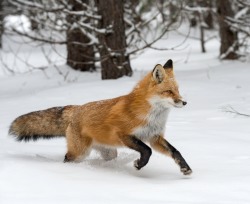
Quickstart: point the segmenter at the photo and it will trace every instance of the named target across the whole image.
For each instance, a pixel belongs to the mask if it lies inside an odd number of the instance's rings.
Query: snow
[[[241,112],[250,114],[250,86],[249,79],[250,73],[249,64],[237,61],[218,61],[218,42],[215,38],[206,45],[208,53],[200,53],[199,41],[189,40],[182,46],[188,48],[178,51],[162,51],[148,50],[137,58],[132,60],[132,65],[135,70],[134,77],[126,77],[116,80],[101,81],[99,72],[81,74],[75,71],[70,71],[66,80],[53,68],[46,69],[45,72],[35,71],[26,73],[0,77],[0,162],[0,203],[4,204],[75,203],[137,203],[168,203],[175,204],[188,203],[221,204],[250,203],[250,147],[250,118],[224,112],[226,107],[231,106]],[[123,148],[119,150],[117,159],[107,162],[101,159],[100,155],[94,151],[82,163],[62,163],[66,149],[65,138],[25,143],[17,143],[8,134],[9,125],[16,117],[22,114],[55,106],[63,106],[69,104],[83,104],[90,101],[115,97],[129,92],[142,77],[158,63],[164,63],[168,58],[173,58],[176,77],[180,87],[180,91],[188,103],[186,107],[181,109],[172,109],[167,123],[165,136],[169,142],[179,150],[193,170],[193,174],[189,176],[182,175],[174,161],[154,151],[147,166],[138,172],[133,166],[133,161],[140,156],[133,151]],[[168,39],[163,40],[158,44],[163,46],[178,43],[171,35]],[[61,71],[66,73],[68,68],[61,66]],[[39,65],[40,60],[36,52]]]
[[[7,16],[6,16],[4,20],[4,25],[5,27],[9,27],[11,29],[15,29],[20,32],[24,33],[30,31],[30,25],[31,27],[29,19],[24,15],[17,16],[11,15]]]
[[[238,19],[247,14],[247,13],[249,9],[250,8],[246,7],[242,9],[235,14],[234,19]]]

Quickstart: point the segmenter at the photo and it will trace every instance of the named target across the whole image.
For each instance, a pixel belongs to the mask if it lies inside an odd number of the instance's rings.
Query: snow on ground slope
[[[137,70],[132,78],[125,77],[118,80],[101,81],[99,73],[87,73],[83,75],[72,71],[69,77],[72,81],[67,83],[55,72],[51,70],[47,71],[48,78],[40,72],[36,72],[0,78],[0,204],[16,203],[20,204],[53,203],[133,203],[137,204],[144,203],[190,203],[221,204],[250,203],[250,118],[237,116],[222,111],[230,105],[240,112],[250,113],[250,84],[249,80],[250,72],[249,64],[237,62],[219,62],[216,58],[218,53],[213,51],[215,44],[208,48],[208,55],[201,55],[198,48],[180,53],[148,51],[131,63]],[[62,106],[68,104],[82,104],[90,101],[119,96],[130,91],[139,79],[157,63],[164,63],[169,57],[175,61],[176,76],[179,82],[181,92],[188,104],[185,108],[172,110],[167,124],[165,138],[180,151],[193,170],[193,174],[189,176],[183,176],[174,162],[169,158],[154,152],[147,166],[140,171],[134,169],[133,162],[140,155],[130,150],[120,148],[118,158],[112,161],[106,162],[94,151],[84,162],[76,163],[62,163],[66,149],[65,139],[44,140],[27,143],[17,143],[8,134],[8,128],[13,119],[21,114],[54,106]]]

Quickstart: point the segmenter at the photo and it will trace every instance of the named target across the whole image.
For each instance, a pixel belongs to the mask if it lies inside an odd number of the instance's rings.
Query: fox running
[[[9,134],[15,136],[18,141],[25,141],[36,140],[41,138],[46,139],[57,137],[66,137],[67,143],[67,152],[65,156],[64,162],[80,161],[87,156],[91,149],[97,149],[105,160],[110,160],[117,157],[117,147],[125,146],[140,153],[140,158],[134,162],[135,168],[139,170],[147,164],[152,153],[151,148],[145,143],[147,143],[154,149],[172,158],[179,166],[181,171],[184,175],[188,175],[193,172],[178,150],[171,145],[164,137],[165,125],[171,107],[176,107],[180,108],[188,104],[182,98],[179,93],[177,83],[174,76],[172,60],[168,60],[164,66],[157,64],[152,71],[145,76],[135,87],[129,94],[111,99],[91,102],[83,105],[71,105],[63,107],[56,107],[29,113],[16,118],[12,123],[9,130]]]

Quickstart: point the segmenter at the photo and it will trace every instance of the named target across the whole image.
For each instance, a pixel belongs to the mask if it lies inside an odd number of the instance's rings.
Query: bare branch
[[[242,113],[236,110],[231,106],[230,105],[224,108],[223,109],[224,112],[231,113],[242,116],[249,117],[250,117],[250,114],[248,114]]]
[[[54,39],[51,38],[53,37],[49,37],[49,39],[41,38],[33,36],[27,33],[21,32],[14,28],[13,27],[12,31],[20,35],[21,36],[27,37],[35,41],[38,41],[51,44],[65,44],[68,42],[66,41],[57,41]]]

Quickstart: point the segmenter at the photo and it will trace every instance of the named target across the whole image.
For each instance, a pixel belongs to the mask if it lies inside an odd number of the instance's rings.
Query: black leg
[[[150,143],[153,148],[166,155],[172,157],[179,166],[181,171],[184,175],[188,175],[192,173],[192,171],[191,169],[185,160],[182,156],[180,152],[167,141],[161,136],[155,136],[150,142]]]
[[[169,143],[167,142],[168,147],[170,150],[172,154],[172,156],[175,161],[180,167],[181,173],[182,171],[184,175],[188,175],[192,173],[192,170],[191,169],[185,160],[182,156],[180,152],[174,147]]]
[[[121,139],[124,144],[125,145],[131,149],[132,149],[139,152],[140,154],[140,159],[136,160],[134,164],[135,167],[139,170],[147,164],[152,153],[152,151],[150,147],[149,147],[144,143],[140,140],[138,139],[134,136],[124,136],[126,137],[121,137]]]

